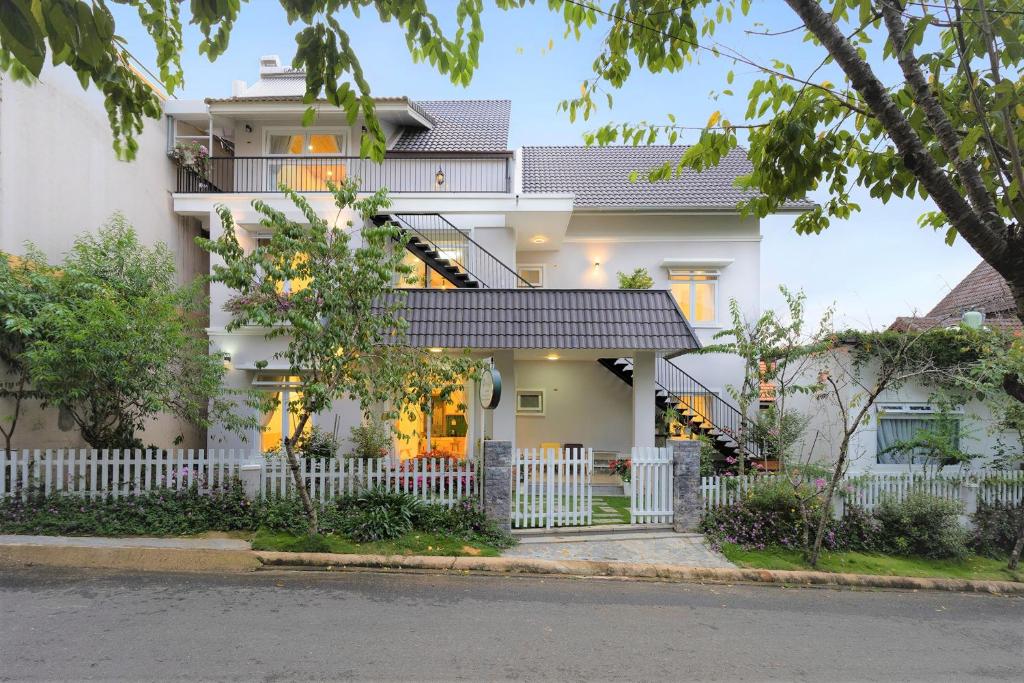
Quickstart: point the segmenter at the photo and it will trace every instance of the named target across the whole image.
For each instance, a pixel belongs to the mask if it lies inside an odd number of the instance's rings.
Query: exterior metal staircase
[[[406,249],[457,288],[487,288],[498,289],[531,288],[530,284],[466,233],[438,214],[389,214],[375,217],[376,224],[391,222],[401,227],[407,238]]]
[[[748,459],[760,458],[760,450],[749,429],[752,423],[733,406],[684,371],[665,359],[657,358],[655,373],[655,400],[658,411],[663,414],[669,409],[674,409],[682,423],[690,432],[708,437],[716,451],[726,456],[735,456],[743,451]],[[601,358],[598,362],[629,385],[633,386],[633,364],[631,358]],[[740,433],[747,433],[744,445],[740,444]],[[747,430],[740,429],[746,423]]]

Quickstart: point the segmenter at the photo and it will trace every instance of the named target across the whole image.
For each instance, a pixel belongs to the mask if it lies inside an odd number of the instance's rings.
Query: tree
[[[306,219],[298,223],[259,200],[252,204],[262,217],[261,224],[272,232],[269,240],[246,254],[238,241],[236,227],[229,210],[221,206],[222,235],[213,240],[200,240],[201,245],[224,260],[212,267],[211,282],[224,284],[237,294],[229,305],[232,316],[228,331],[252,324],[264,328],[267,340],[284,339],[288,346],[274,356],[287,362],[290,376],[298,377],[298,395],[285,407],[296,419],[283,444],[288,465],[309,521],[310,534],[318,529],[317,509],[308,492],[296,445],[311,419],[341,400],[355,400],[368,418],[376,411],[374,418],[394,421],[401,412],[427,405],[439,391],[441,400],[448,400],[467,380],[478,375],[481,364],[467,355],[436,354],[405,344],[404,293],[394,285],[413,271],[403,263],[405,233],[392,223],[376,225],[369,220],[390,205],[384,191],[357,200],[357,185],[350,180],[341,186],[328,184],[339,210],[334,220],[322,219],[301,194],[281,188]],[[263,410],[276,408],[277,395],[265,399]],[[340,219],[355,214],[360,224]],[[302,287],[288,286],[301,281]]]
[[[423,0],[279,0],[291,23],[300,22],[304,26],[295,34],[296,50],[293,66],[306,70],[306,101],[310,104],[303,121],[308,124],[315,119],[317,108],[313,103],[321,97],[345,111],[350,124],[362,115],[366,129],[361,140],[361,154],[380,160],[385,149],[385,134],[376,117],[369,86],[339,15],[348,9],[357,19],[362,9],[373,10],[382,22],[396,22],[403,29],[409,51],[415,61],[427,61],[457,84],[467,85],[476,66],[483,33],[480,23],[481,0],[459,0],[455,8],[455,32],[449,38]],[[145,118],[159,119],[163,113],[159,97],[132,63],[136,61],[119,35],[106,0],[6,0],[0,4],[0,70],[29,83],[39,76],[48,56],[53,65],[73,69],[84,88],[93,85],[104,95],[115,152],[126,160],[134,158],[138,146],[135,137],[141,132]],[[181,0],[112,0],[118,4],[136,7],[140,20],[154,44],[160,83],[171,96],[185,83],[180,61],[183,44]],[[191,0],[189,7],[192,22],[203,35],[198,50],[213,61],[227,49],[231,32],[243,5],[238,1]]]
[[[1019,318],[1024,321],[1024,172],[1020,151],[1024,141],[1024,81],[1019,80],[1024,56],[1024,14],[1018,0],[941,0],[930,3],[895,0],[785,0],[799,25],[783,32],[748,31],[748,35],[791,41],[794,31],[821,49],[822,63],[810,73],[801,75],[779,58],[765,65],[714,39],[716,28],[750,12],[752,0],[701,0],[679,3],[662,0],[614,0],[606,5],[580,0],[553,0],[550,7],[563,12],[569,32],[599,26],[606,32],[600,53],[593,62],[594,78],[584,82],[579,96],[560,104],[571,118],[591,116],[600,95],[625,85],[635,65],[654,73],[676,73],[693,67],[700,54],[725,59],[759,74],[746,91],[747,106],[743,123],[729,122],[716,111],[704,125],[690,126],[670,114],[663,123],[607,124],[588,135],[588,142],[648,144],[664,140],[674,143],[687,131],[696,129],[697,141],[675,162],[650,171],[649,180],[668,178],[686,168],[700,170],[717,164],[745,135],[754,171],[741,181],[753,194],[740,209],[762,217],[818,188],[828,189],[828,201],[795,219],[798,233],[817,233],[860,209],[849,194],[852,184],[865,188],[882,203],[894,197],[930,197],[938,209],[921,216],[921,224],[942,231],[950,244],[959,234],[1010,283]],[[881,61],[897,65],[903,81],[887,86],[874,69]],[[1007,392],[1024,402],[1024,378],[1018,375],[1005,378]],[[730,72],[719,96],[730,97],[735,73]],[[823,68],[838,74],[840,85],[818,76]],[[881,54],[869,53],[875,43],[882,44]]]
[[[635,269],[632,273],[617,272],[617,276],[619,289],[649,289],[653,287],[654,283],[653,279],[645,268],[640,267]]]
[[[32,331],[31,323],[47,300],[45,294],[53,274],[43,255],[34,249],[23,257],[17,257],[0,253],[0,370],[6,374],[0,385],[0,399],[4,400],[10,412],[0,417],[0,433],[3,437],[5,451],[11,451],[14,447],[13,438],[23,411],[29,401],[38,399],[41,395],[31,385],[28,367],[23,356]]]
[[[197,282],[180,288],[175,282],[174,257],[164,244],[146,248],[121,215],[116,215],[94,235],[78,236],[59,269],[45,266],[38,252],[30,249],[36,304],[7,313],[5,327],[20,336],[20,351],[15,360],[27,370],[26,380],[44,406],[60,407],[73,419],[85,441],[95,448],[130,448],[143,446],[139,433],[148,421],[160,415],[173,415],[203,427],[221,421],[230,429],[243,430],[250,425],[232,414],[233,403],[220,387],[224,369],[220,356],[210,354],[200,321],[204,306]]]
[[[1009,470],[1019,469],[1024,461],[1024,406],[1005,392],[1004,381],[1008,375],[1024,376],[1024,339],[1019,331],[1012,335],[998,330],[975,330],[965,329],[964,334],[969,336],[969,343],[980,351],[976,361],[954,369],[947,375],[952,391],[959,392],[962,401],[972,398],[982,401],[992,414],[991,430],[998,438],[998,448],[993,463],[997,468]],[[1018,568],[1024,545],[1024,501],[1016,507],[1016,536],[1010,555],[1008,565],[1010,569]]]

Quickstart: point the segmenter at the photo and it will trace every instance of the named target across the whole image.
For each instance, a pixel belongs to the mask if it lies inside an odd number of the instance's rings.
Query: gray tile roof
[[[418,348],[439,347],[449,349],[586,349],[601,350],[622,349],[668,351],[672,352],[701,347],[699,341],[669,292],[665,290],[452,289],[448,290],[413,289],[406,292],[406,310],[402,315],[409,323],[406,342]]]
[[[904,330],[924,330],[958,324],[963,313],[970,310],[981,311],[985,317],[984,325],[1013,331],[1022,329],[1021,321],[1016,317],[1016,307],[1011,290],[1005,279],[986,262],[982,261],[959,283],[925,316],[898,316],[889,329]]]
[[[681,145],[621,146],[528,146],[523,148],[523,191],[529,193],[574,193],[576,208],[650,208],[733,209],[739,201],[751,198],[755,194],[735,187],[736,177],[751,172],[752,166],[743,149],[734,149],[715,167],[699,172],[684,170],[677,178],[653,183],[646,180],[643,174],[667,162],[676,163],[687,148]],[[809,209],[815,207],[813,202],[806,201],[787,205],[787,209]],[[630,182],[631,171],[638,171],[641,175],[636,182]]]
[[[414,103],[433,120],[435,125],[430,129],[407,128],[393,146],[394,151],[409,152],[483,152],[506,151],[508,147],[508,137],[511,102],[507,100],[444,100],[440,101],[418,101]]]

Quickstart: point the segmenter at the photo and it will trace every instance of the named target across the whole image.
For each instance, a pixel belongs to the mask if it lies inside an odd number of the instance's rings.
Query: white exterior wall
[[[544,416],[520,415],[516,416],[516,443],[518,447],[535,448],[544,442],[580,443],[589,448],[627,453],[632,445],[632,390],[628,385],[595,361],[560,361],[517,361],[515,376],[517,389],[544,390],[545,412]],[[515,392],[506,388],[509,393],[501,398],[515,403]]]
[[[634,213],[602,215],[578,214],[571,219],[564,241],[558,250],[518,250],[516,265],[544,265],[545,288],[616,288],[618,271],[629,273],[639,267],[646,268],[655,281],[654,289],[670,289],[666,260],[732,260],[727,266],[718,266],[719,276],[717,309],[718,320],[711,324],[693,324],[702,345],[712,344],[715,334],[728,326],[728,302],[735,297],[748,319],[760,315],[760,236],[758,219],[729,215],[651,215]],[[699,381],[731,402],[725,390],[728,385],[737,385],[742,381],[743,363],[737,356],[716,355],[689,355],[676,358],[674,362]]]
[[[171,199],[176,169],[167,155],[167,121],[146,119],[135,161],[117,161],[101,94],[92,88],[84,91],[69,68],[46,66],[37,82],[29,86],[0,74],[0,251],[22,254],[26,240],[35,243],[53,262],[59,261],[77,234],[96,230],[116,211],[123,213],[145,244],[166,243],[175,254],[179,281],[186,282],[208,271],[208,256],[194,244],[199,225],[173,213]],[[23,411],[15,436],[15,445],[34,448],[85,446],[76,428],[66,423],[60,426],[56,410],[41,411],[36,404]],[[141,436],[144,442],[169,447],[180,433],[184,438],[183,447],[201,447],[204,441],[200,431],[171,419],[161,419],[149,425]],[[9,406],[0,404],[0,414],[7,415]]]

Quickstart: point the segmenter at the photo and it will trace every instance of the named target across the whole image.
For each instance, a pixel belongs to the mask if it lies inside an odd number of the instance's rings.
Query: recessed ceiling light
[[[439,353],[443,352],[443,348],[437,347],[428,348],[431,353]]]
[[[548,238],[543,235],[536,235],[531,238],[531,242],[535,244],[542,244],[547,242]]]
[[[558,354],[554,353],[550,353],[545,356],[546,360],[554,361],[558,360],[560,357]]]

